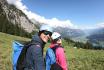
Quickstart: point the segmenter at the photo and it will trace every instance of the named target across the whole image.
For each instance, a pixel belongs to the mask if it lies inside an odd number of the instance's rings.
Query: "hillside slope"
[[[71,47],[74,45],[70,43],[68,45],[63,39],[63,43],[65,51],[65,52],[67,59],[68,66],[69,70],[104,70],[104,50],[93,50],[79,49]],[[3,33],[0,32],[0,70],[12,70],[12,64],[11,60],[12,54],[12,42],[15,40],[20,40],[27,41],[31,39],[15,36]],[[45,52],[47,48],[48,47],[45,47]],[[49,46],[49,44],[45,45],[48,46]]]
[[[12,52],[12,42],[15,40],[21,40],[26,41],[31,40],[26,38],[25,38],[11,35],[3,33],[0,32],[0,70],[12,70],[11,58]]]

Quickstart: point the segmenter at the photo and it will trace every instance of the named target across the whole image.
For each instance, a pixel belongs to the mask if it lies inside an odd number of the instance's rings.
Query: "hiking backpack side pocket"
[[[12,48],[13,48],[12,51],[13,49],[12,60],[13,70],[16,70],[17,61],[21,52],[21,50],[22,50],[24,45],[23,45],[20,43],[16,41],[13,41]]]

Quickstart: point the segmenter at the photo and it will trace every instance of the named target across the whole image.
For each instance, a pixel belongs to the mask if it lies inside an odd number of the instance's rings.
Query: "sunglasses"
[[[62,38],[61,36],[57,38],[53,41],[58,41],[59,39],[63,39]]]
[[[51,36],[52,34],[52,33],[48,31],[47,31],[42,32],[46,35],[47,35]]]

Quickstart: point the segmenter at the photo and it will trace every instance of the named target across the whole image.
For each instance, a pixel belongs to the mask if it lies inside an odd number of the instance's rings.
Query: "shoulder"
[[[48,54],[53,54],[54,53],[52,49],[50,48],[48,48],[46,52]]]
[[[64,48],[60,46],[56,48],[58,49],[56,50],[64,50]]]
[[[59,46],[56,50],[56,53],[63,53],[64,52],[64,48],[60,47]]]
[[[40,45],[38,44],[34,44],[36,45],[32,45],[29,47],[29,51],[38,53],[41,52],[42,49]]]
[[[52,51],[52,50],[53,49],[49,48],[48,47],[47,52]]]

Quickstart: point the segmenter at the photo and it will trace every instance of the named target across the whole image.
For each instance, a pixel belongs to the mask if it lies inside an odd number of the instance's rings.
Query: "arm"
[[[50,70],[51,63],[52,64],[56,62],[54,53],[52,49],[48,48],[46,54],[46,70]]]
[[[64,70],[68,70],[67,65],[66,59],[65,55],[64,50],[63,48],[57,48],[56,53],[56,58],[57,62],[63,69]]]
[[[45,70],[45,66],[44,59],[42,53],[42,49],[39,45],[37,46],[38,45],[33,45],[32,52],[32,56],[34,64],[36,70]]]

